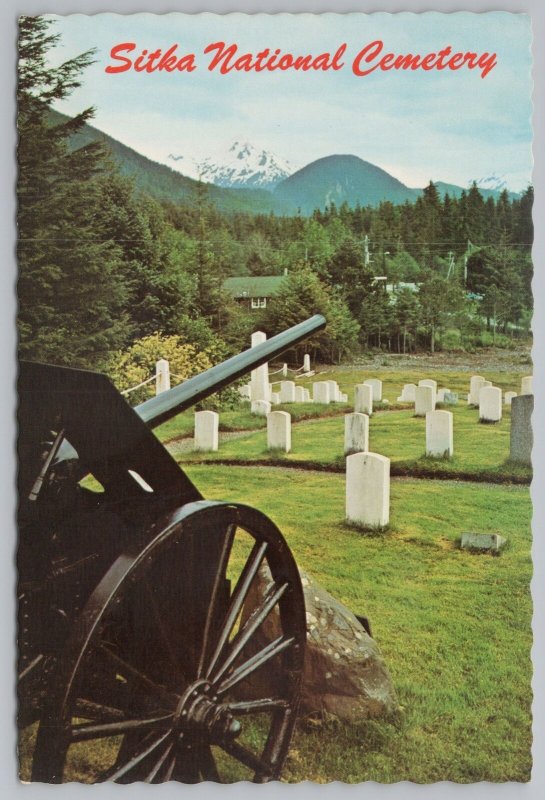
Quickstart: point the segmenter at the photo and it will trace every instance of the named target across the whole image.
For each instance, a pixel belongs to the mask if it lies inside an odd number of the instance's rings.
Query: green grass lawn
[[[248,502],[271,516],[284,532],[299,564],[356,614],[368,616],[396,688],[403,712],[393,721],[363,721],[354,727],[328,720],[310,732],[303,724],[298,729],[283,777],[289,781],[415,781],[424,783],[445,780],[461,782],[529,780],[531,761],[531,600],[529,586],[531,575],[531,504],[527,487],[480,485],[453,481],[395,480],[391,488],[391,530],[382,536],[366,536],[344,525],[344,481],[342,476],[289,470],[191,465],[187,472],[207,497]],[[501,533],[508,538],[508,546],[500,557],[470,554],[456,545],[463,530]]]
[[[479,423],[477,409],[459,403],[456,407],[447,407],[454,413],[454,456],[450,459],[425,458],[425,419],[415,417],[412,409],[386,411],[373,414],[370,420],[369,449],[391,458],[392,474],[460,476],[494,480],[530,480],[531,471],[529,467],[506,463],[509,457],[510,410],[505,408],[501,422],[492,425]],[[193,452],[175,453],[180,461],[230,460],[299,463],[344,469],[344,410],[338,416],[297,422],[293,418],[292,433],[292,451],[288,454],[267,451],[266,430],[254,431],[238,438],[222,442],[217,453],[198,454]],[[297,406],[285,406],[290,411]]]
[[[467,478],[476,480],[530,482],[531,468],[509,463],[510,409],[504,406],[502,422],[492,425],[483,425],[478,423],[478,410],[464,404],[471,374],[466,371],[428,370],[421,364],[415,364],[414,368],[401,370],[327,369],[310,378],[298,380],[298,384],[310,386],[316,380],[334,379],[348,395],[348,404],[291,404],[275,406],[275,410],[286,410],[292,417],[292,453],[268,452],[266,441],[266,418],[250,414],[250,403],[242,403],[238,409],[220,413],[220,432],[241,432],[248,431],[248,435],[221,442],[218,453],[196,454],[185,448],[175,450],[175,457],[184,463],[219,460],[295,464],[340,470],[344,469],[344,427],[343,416],[353,410],[354,386],[371,377],[380,377],[383,382],[383,396],[391,402],[387,411],[378,406],[370,421],[370,450],[390,457],[392,474],[419,477]],[[458,406],[441,406],[454,413],[454,457],[448,460],[425,458],[425,419],[414,417],[412,405],[396,403],[404,383],[417,383],[421,379],[433,376],[439,385],[461,394]],[[194,411],[188,411],[161,426],[156,432],[163,443],[193,437]],[[505,372],[481,370],[482,374],[503,390],[520,391],[521,373],[513,371]]]

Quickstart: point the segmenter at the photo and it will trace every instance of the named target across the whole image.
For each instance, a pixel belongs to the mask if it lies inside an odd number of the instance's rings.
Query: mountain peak
[[[173,167],[187,176],[220,186],[231,188],[253,188],[272,189],[293,171],[291,165],[271,152],[264,149],[260,149],[250,142],[243,139],[237,139],[226,149],[203,159],[198,159],[169,153],[168,159]]]

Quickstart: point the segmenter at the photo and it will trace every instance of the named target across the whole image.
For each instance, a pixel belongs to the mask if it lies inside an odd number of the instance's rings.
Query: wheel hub
[[[188,732],[206,734],[209,740],[218,742],[236,738],[241,732],[242,725],[230,712],[227,706],[217,702],[213,687],[206,680],[200,680],[190,685],[181,698],[174,716],[174,729],[181,736]]]

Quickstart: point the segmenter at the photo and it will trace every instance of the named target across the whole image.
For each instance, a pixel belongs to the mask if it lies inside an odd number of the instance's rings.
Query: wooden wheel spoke
[[[231,675],[224,680],[217,689],[217,694],[221,695],[231,689],[252,673],[264,665],[264,664],[290,646],[295,641],[294,637],[280,636],[234,670]]]
[[[229,668],[235,661],[249,641],[264,621],[283,595],[288,587],[289,583],[285,583],[280,586],[274,585],[268,591],[262,602],[252,613],[241,630],[237,634],[232,643],[227,658],[211,679],[216,684],[225,674]]]
[[[220,782],[221,780],[214,757],[209,746],[204,743],[198,748],[197,759],[202,778],[206,781],[211,781]]]
[[[267,542],[263,542],[259,543],[256,541],[240,575],[233,593],[231,603],[221,630],[216,648],[207,669],[206,677],[209,677],[217,662],[233,628],[246,598],[252,582],[263,560],[267,547]]]
[[[166,766],[164,781],[167,782],[172,779],[173,774],[176,764],[177,757],[176,756],[176,747],[173,747],[174,752],[171,751],[170,757],[167,763],[167,768]]]
[[[281,710],[285,710],[289,708],[289,703],[285,700],[278,698],[268,698],[270,699],[253,700],[227,703],[226,706],[233,715],[239,716],[264,713]]]
[[[108,774],[103,780],[112,781],[117,781],[124,777],[160,746],[172,733],[168,731],[155,740],[143,750],[135,755],[128,761],[120,767],[116,768]]]
[[[203,673],[209,648],[209,642],[213,621],[216,613],[222,580],[224,579],[228,562],[230,556],[236,530],[236,525],[233,524],[228,527],[226,533],[215,576],[211,598],[207,614],[198,668],[197,678],[201,678]]]
[[[172,714],[149,718],[125,720],[112,722],[93,723],[84,723],[72,727],[71,732],[71,741],[78,742],[124,734],[130,732],[146,730],[160,725],[167,722],[172,719]]]
[[[224,751],[253,771],[258,774],[268,774],[270,770],[270,765],[254,754],[247,748],[236,741],[222,741],[219,745]]]
[[[120,721],[126,719],[126,713],[123,709],[110,706],[103,703],[98,703],[85,698],[79,698],[75,701],[72,716],[94,720],[101,720],[102,722],[115,721]]]
[[[172,692],[170,692],[164,687],[156,683],[138,669],[116,654],[104,645],[100,645],[100,652],[110,660],[116,668],[119,674],[128,679],[133,680],[140,684],[154,694],[159,695],[165,699],[170,700],[170,704],[175,703],[179,700],[179,696]]]
[[[152,769],[148,774],[144,780],[145,783],[152,783],[158,776],[165,763],[171,754],[174,747],[175,742],[171,741],[162,754]],[[174,758],[172,760],[174,763]]]

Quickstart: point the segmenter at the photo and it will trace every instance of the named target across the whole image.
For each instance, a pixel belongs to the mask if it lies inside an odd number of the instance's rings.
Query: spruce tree
[[[104,153],[100,145],[92,143],[75,150],[70,139],[93,114],[93,109],[87,109],[68,121],[54,124],[50,104],[66,97],[81,84],[80,72],[92,62],[92,50],[55,67],[47,66],[47,53],[59,40],[49,32],[50,22],[41,17],[20,18],[17,100],[18,104],[18,192],[19,332],[20,355],[25,358],[82,366],[97,366],[104,362],[111,348],[118,347],[124,342],[127,326],[122,310],[126,293],[123,283],[116,278],[121,254],[114,242],[97,235],[94,220],[102,196],[96,178],[102,168]]]

